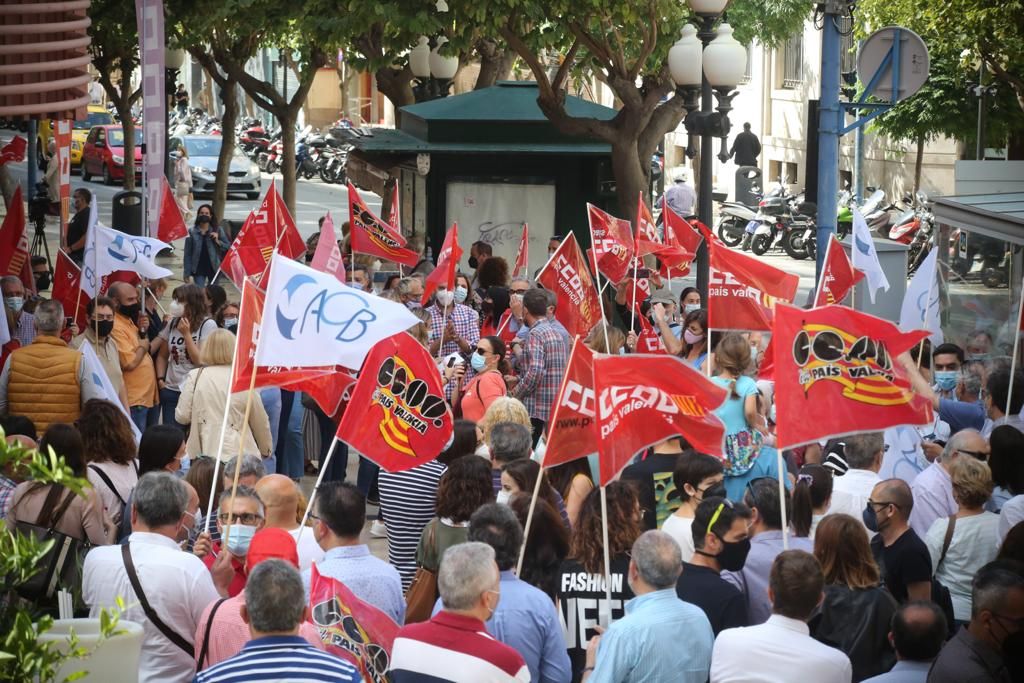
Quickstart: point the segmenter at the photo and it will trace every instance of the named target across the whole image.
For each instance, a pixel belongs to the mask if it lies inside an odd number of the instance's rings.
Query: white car
[[[176,161],[178,154],[177,149],[183,145],[187,152],[193,180],[193,192],[194,196],[207,195],[212,196],[215,185],[217,169],[222,142],[221,135],[186,135],[170,138],[169,147],[172,158]],[[261,175],[259,167],[247,157],[236,147],[231,160],[227,190],[228,194],[245,194],[247,199],[258,199],[261,193]]]

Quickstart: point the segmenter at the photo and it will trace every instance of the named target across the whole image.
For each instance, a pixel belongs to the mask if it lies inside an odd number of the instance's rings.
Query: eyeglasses
[[[983,461],[987,461],[990,453],[985,453],[980,451],[976,451],[963,449],[957,449],[957,453],[969,455],[979,460]]]
[[[523,295],[528,290],[526,289],[513,289],[509,292],[514,295]]]
[[[1024,618],[1014,618],[1007,616],[995,612],[991,612],[992,616],[1002,624],[1003,621],[1007,621],[1017,627],[1018,631],[1024,629]]]
[[[263,517],[255,513],[245,513],[241,514],[233,515],[235,522],[245,525],[255,525],[262,521]],[[219,521],[223,524],[227,524],[231,521],[232,515],[229,513],[225,513],[221,512],[218,517]]]
[[[876,507],[874,506],[885,507],[891,505],[896,508],[900,510],[900,505],[894,502],[888,501],[873,501],[868,499],[867,503],[869,506]]]

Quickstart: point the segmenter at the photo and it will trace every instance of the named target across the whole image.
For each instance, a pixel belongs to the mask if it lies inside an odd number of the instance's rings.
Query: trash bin
[[[112,212],[111,227],[127,234],[135,236],[141,236],[143,223],[142,206],[142,193],[137,191],[123,191],[114,195],[112,199]]]
[[[758,167],[750,166],[742,166],[737,169],[735,176],[735,201],[753,208],[757,207],[761,197],[762,191],[762,172]]]

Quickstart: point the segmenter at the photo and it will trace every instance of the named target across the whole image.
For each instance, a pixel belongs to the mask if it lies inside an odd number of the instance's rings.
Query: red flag
[[[601,306],[596,287],[584,260],[574,234],[570,232],[538,275],[537,282],[545,288],[555,292],[559,302],[555,312],[556,317],[567,329],[570,335],[586,336],[602,316]]]
[[[632,236],[632,229],[628,221],[613,216],[588,203],[588,218],[591,235],[592,248],[587,253],[591,263],[597,262],[597,270],[608,278],[612,283],[618,284],[629,274],[634,250],[634,242]]]
[[[842,303],[846,296],[865,275],[863,271],[854,269],[849,259],[835,235],[831,234],[827,249],[820,281],[813,306],[817,307]]]
[[[758,369],[757,376],[759,380],[775,381],[774,347],[773,344],[774,334],[769,339],[768,343],[765,349],[762,361]]]
[[[276,190],[275,184],[271,184],[258,210],[250,213],[229,249],[219,269],[229,276],[240,290],[245,277],[262,277],[275,249],[287,258],[296,258],[305,252],[305,244],[300,235],[291,216]]]
[[[666,244],[681,247],[692,254],[696,253],[703,240],[702,235],[687,221],[672,210],[663,199],[662,219],[664,227]]]
[[[896,358],[928,336],[926,329],[903,333],[893,323],[841,306],[829,306],[805,310],[786,305],[776,307],[773,333],[775,389],[777,412],[777,448],[788,448],[831,437],[861,432],[880,431],[898,425],[922,425],[933,421],[931,402],[911,391],[909,380]]]
[[[337,243],[335,230],[332,218],[329,213],[325,217],[321,228],[317,245],[311,264],[312,268],[325,273],[332,274],[344,285],[346,278],[346,274],[343,257]]]
[[[710,228],[704,224],[699,219],[695,219],[689,224],[693,227],[709,246],[714,243],[714,244],[725,245],[714,234]]]
[[[638,195],[638,206],[636,219],[635,248],[636,255],[641,257],[648,254],[654,253],[663,246],[659,239],[654,220],[644,200],[642,192]]]
[[[709,329],[771,331],[773,311],[776,301],[791,302],[795,296],[799,285],[799,276],[778,269],[740,252],[731,250],[718,242],[709,242],[710,270],[708,297]]]
[[[458,228],[457,223],[453,223],[452,227],[447,233],[439,255],[436,268],[425,278],[423,295],[420,303],[425,306],[436,289],[443,286],[449,291],[454,291],[458,263],[461,258],[463,251],[458,242]]]
[[[361,680],[377,682],[388,680],[387,673],[393,644],[400,627],[390,616],[375,606],[359,598],[343,583],[333,578],[320,575],[314,565],[311,569],[310,586],[309,590],[312,622],[317,628],[328,652],[355,665],[361,673]]]
[[[58,250],[54,270],[54,274],[51,295],[53,299],[61,302],[66,316],[74,318],[76,325],[84,331],[87,321],[86,307],[91,298],[84,293],[80,293],[80,283],[81,273],[80,269],[63,250]]]
[[[528,250],[529,231],[527,223],[524,223],[521,239],[518,248],[515,263],[512,272],[513,276],[525,276],[528,269],[528,261],[529,257]]]
[[[159,216],[158,233],[158,240],[168,243],[187,236],[188,231],[178,206],[173,197],[168,182],[161,177],[160,181],[163,186],[161,208]]]
[[[614,478],[639,451],[670,436],[680,434],[698,451],[722,457],[725,428],[721,420],[713,413],[726,399],[727,391],[674,355],[637,355],[627,356],[595,356],[593,362],[597,415],[598,440],[600,452],[600,485],[604,486]]]
[[[398,182],[396,182],[393,187],[391,207],[389,213],[388,222],[400,236],[401,233],[399,198],[399,189]]]
[[[576,337],[556,401],[552,408],[543,463],[543,467],[552,467],[598,452],[598,443],[596,425],[596,404],[593,386],[593,352],[581,341],[580,337]]]
[[[453,432],[453,420],[444,398],[445,392],[435,361],[423,346],[408,334],[403,332],[378,342],[369,352],[337,431],[337,437],[389,472],[403,471],[432,460],[444,449]]]
[[[648,320],[646,316],[641,315],[638,310],[637,318],[639,319],[641,327],[641,333],[637,336],[636,349],[637,353],[663,354],[667,353],[663,340]]]
[[[350,221],[351,249],[353,253],[368,254],[414,268],[420,261],[419,255],[406,247],[406,240],[397,230],[374,215],[365,204],[354,186],[349,181],[348,186]]]
[[[0,166],[12,162],[19,162],[24,161],[27,149],[27,143],[26,139],[20,136],[15,136],[9,143],[0,148]]]
[[[21,188],[18,184],[12,198],[9,211],[0,227],[0,276],[14,275],[20,278],[26,290],[35,293],[35,284],[31,269],[29,254],[30,246],[27,227],[24,203],[22,199]]]

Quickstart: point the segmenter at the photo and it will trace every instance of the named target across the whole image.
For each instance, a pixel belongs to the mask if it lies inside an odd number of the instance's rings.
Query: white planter
[[[80,644],[91,654],[85,658],[69,660],[57,672],[55,680],[60,681],[73,673],[85,670],[89,673],[79,681],[98,683],[137,683],[144,627],[139,623],[122,620],[117,623],[121,633],[100,642],[100,619],[69,619],[54,621],[53,627],[38,639],[43,642],[56,642],[58,650],[66,651],[67,638],[73,628]]]

